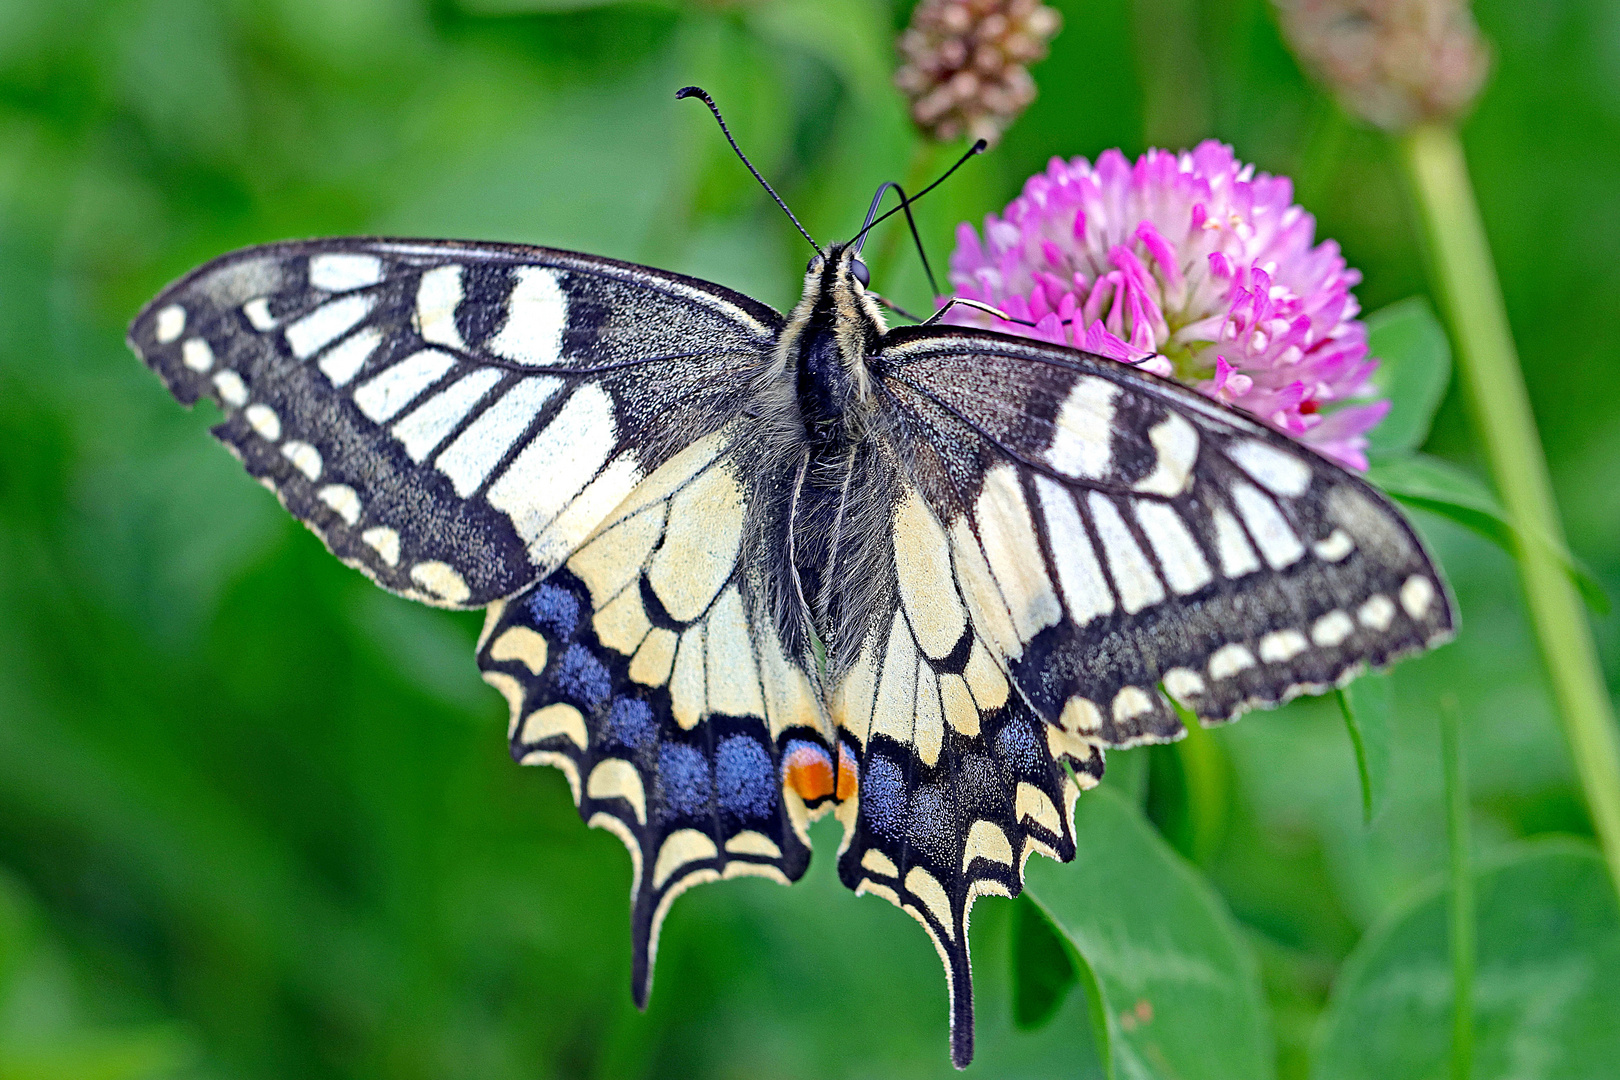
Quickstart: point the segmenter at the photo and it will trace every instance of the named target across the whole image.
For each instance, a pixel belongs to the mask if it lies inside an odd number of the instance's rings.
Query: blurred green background
[[[702,109],[672,93],[695,81],[719,98],[741,142],[818,237],[852,233],[875,185],[911,169],[916,142],[889,82],[902,0],[769,0],[737,5],[491,0],[0,0],[0,1077],[884,1077],[947,1075],[945,990],[935,952],[906,914],[837,885],[826,827],[808,880],[790,890],[752,879],[694,891],[673,908],[647,1015],[628,1003],[627,859],[617,839],[581,826],[559,773],[516,768],[506,754],[504,703],[478,680],[470,652],[480,617],[431,611],[385,595],[339,564],[207,437],[208,407],[187,415],[121,344],[126,320],[167,281],[227,248],[287,237],[373,232],[529,241],[656,264],[718,281],[785,308],[796,298],[803,244],[735,161]],[[1187,798],[1186,755],[1170,747],[1112,754],[1109,779],[1216,888],[1260,965],[1280,1076],[1328,1076],[1320,1017],[1346,960],[1364,936],[1432,887],[1447,861],[1437,716],[1447,695],[1462,716],[1476,856],[1485,864],[1544,834],[1590,835],[1505,553],[1442,519],[1418,517],[1456,587],[1464,630],[1456,644],[1397,669],[1389,799],[1365,827],[1351,749],[1332,703],[1302,702],[1213,734],[1200,807]],[[1475,10],[1498,55],[1492,80],[1464,135],[1572,546],[1614,595],[1620,584],[1620,9],[1611,0],[1485,1]],[[1294,175],[1302,201],[1366,277],[1357,294],[1367,312],[1427,289],[1414,221],[1390,144],[1344,119],[1299,73],[1265,0],[1068,0],[1050,59],[1034,69],[1042,96],[994,152],[975,161],[919,210],[926,241],[943,265],[955,222],[999,209],[1047,158],[1222,138],[1262,169]],[[1100,1075],[1080,993],[1036,1032],[1014,1029],[1008,990],[1010,903],[987,900],[973,923],[981,1027],[977,1075]],[[1456,390],[1444,402],[1426,450],[1482,471]],[[1490,1075],[1620,1076],[1620,1062],[1550,1066],[1530,1046]],[[921,307],[928,299],[913,259],[896,258],[884,290]],[[1620,686],[1620,617],[1596,619],[1609,685]],[[1553,920],[1549,941],[1587,940]],[[1401,937],[1375,930],[1367,955]],[[1515,897],[1511,867],[1490,880]]]

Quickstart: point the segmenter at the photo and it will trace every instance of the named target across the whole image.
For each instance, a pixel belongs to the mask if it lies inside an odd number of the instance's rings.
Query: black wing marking
[[[831,785],[808,807],[792,784],[785,784],[797,767],[820,764],[831,778],[830,743],[810,675],[785,657],[770,620],[759,617],[760,589],[752,551],[744,534],[759,480],[749,465],[727,450],[725,432],[701,439],[655,472],[557,571],[515,598],[492,605],[477,657],[487,679],[509,698],[512,753],[521,763],[555,765],[566,774],[583,819],[622,838],[632,857],[633,999],[644,1007],[649,993],[660,927],[674,899],[691,885],[746,873],[786,882],[799,879],[808,863],[807,818],[825,808]]]
[[[214,434],[340,557],[393,591],[443,606],[478,607],[521,589],[560,563],[597,522],[641,480],[687,443],[717,429],[740,408],[751,374],[765,362],[782,322],[777,312],[716,285],[611,260],[518,245],[350,238],[273,244],[221,256],[163,291],[133,321],[128,341],[184,404],[206,396],[226,411]]]
[[[975,583],[967,593],[974,623],[989,636],[1022,695],[1041,717],[1083,738],[1114,746],[1173,739],[1183,730],[1161,688],[1208,722],[1226,722],[1245,710],[1342,685],[1362,670],[1449,640],[1454,611],[1445,584],[1413,530],[1389,501],[1364,481],[1287,438],[1185,388],[1098,357],[987,332],[902,330],[889,334],[880,372],[894,422],[912,435],[911,463],[919,485],[948,531],[958,577]]]

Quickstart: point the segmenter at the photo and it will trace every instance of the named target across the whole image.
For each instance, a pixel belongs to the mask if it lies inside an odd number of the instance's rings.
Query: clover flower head
[[[1376,367],[1351,289],[1361,280],[1331,240],[1316,244],[1314,218],[1293,202],[1290,180],[1257,172],[1222,144],[1209,140],[1187,153],[1151,150],[1133,163],[1115,149],[1095,161],[1053,159],[1046,171],[1033,177],[1000,216],[987,216],[982,237],[969,223],[960,225],[950,273],[957,296],[992,306],[1014,322],[959,304],[946,319],[1093,351],[1180,381],[1261,418],[1341,463],[1365,470],[1366,433],[1388,412],[1388,400],[1372,401],[1369,379]]]

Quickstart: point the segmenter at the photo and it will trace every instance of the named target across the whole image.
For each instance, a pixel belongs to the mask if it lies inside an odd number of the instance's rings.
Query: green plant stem
[[[1451,1064],[1451,1080],[1471,1080],[1473,1053],[1473,1004],[1472,993],[1475,964],[1475,933],[1473,883],[1471,870],[1467,791],[1460,738],[1459,709],[1449,696],[1441,702],[1441,730],[1449,857],[1450,902],[1449,907],[1449,942],[1453,971],[1453,1034]]]
[[[1374,808],[1371,778],[1364,739],[1360,725],[1344,689],[1336,689],[1334,693],[1347,729],[1355,757],[1362,795],[1364,825],[1371,826]]]
[[[1555,552],[1565,546],[1550,481],[1506,315],[1504,303],[1456,130],[1427,124],[1405,134],[1399,143],[1425,231],[1431,271],[1456,344],[1461,378],[1505,508],[1518,531],[1517,557],[1529,612],[1590,813],[1616,888],[1620,893],[1620,737],[1583,606]]]

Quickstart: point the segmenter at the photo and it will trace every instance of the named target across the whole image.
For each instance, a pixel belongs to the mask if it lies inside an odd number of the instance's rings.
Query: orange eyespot
[[[829,754],[820,747],[808,742],[792,742],[783,757],[784,783],[807,803],[814,803],[834,794],[835,782],[833,763]]]
[[[839,746],[838,771],[835,798],[840,802],[852,799],[858,790],[858,766],[853,756],[846,745],[840,741]]]

